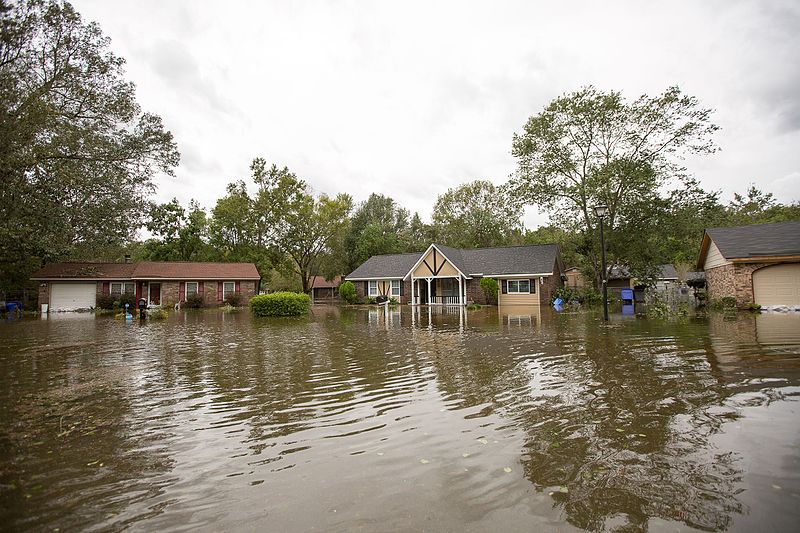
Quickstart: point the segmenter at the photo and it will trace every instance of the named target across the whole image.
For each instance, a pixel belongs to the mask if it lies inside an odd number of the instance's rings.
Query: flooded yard
[[[309,319],[256,319],[246,312],[203,311],[174,314],[165,322],[128,323],[94,315],[68,315],[0,324],[0,528],[6,530],[80,530],[443,531],[640,531],[796,531],[800,518],[800,315],[741,315],[735,320],[718,315],[669,321],[617,316],[607,328],[594,313],[557,314],[547,309],[486,309],[474,311],[347,309],[317,306]]]

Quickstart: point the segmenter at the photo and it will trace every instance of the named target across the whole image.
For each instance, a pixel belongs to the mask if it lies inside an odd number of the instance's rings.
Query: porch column
[[[459,300],[459,305],[463,307],[464,303],[464,297],[462,287],[462,278],[459,274],[458,280]]]
[[[431,278],[426,278],[427,282],[427,295],[428,305],[431,305]]]

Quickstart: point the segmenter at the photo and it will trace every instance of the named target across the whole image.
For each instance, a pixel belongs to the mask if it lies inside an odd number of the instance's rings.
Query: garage
[[[753,272],[753,283],[754,301],[763,307],[767,307],[783,305],[788,306],[800,305],[800,263],[792,263],[766,267]]]
[[[93,308],[96,304],[96,283],[77,283],[53,282],[50,288],[50,309],[56,311],[72,311]]]

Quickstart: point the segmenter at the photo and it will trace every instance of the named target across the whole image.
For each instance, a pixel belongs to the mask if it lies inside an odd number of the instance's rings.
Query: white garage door
[[[800,305],[800,263],[784,264],[763,268],[753,273],[753,285],[755,302],[763,307],[781,305]]]
[[[57,311],[70,311],[95,307],[96,303],[96,283],[52,283],[50,290],[50,309]]]

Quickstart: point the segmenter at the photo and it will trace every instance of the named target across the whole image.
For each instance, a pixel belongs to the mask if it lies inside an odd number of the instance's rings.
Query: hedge
[[[306,314],[310,311],[311,300],[308,294],[289,292],[278,292],[270,294],[259,295],[252,298],[250,302],[250,310],[257,316],[294,316]]]

